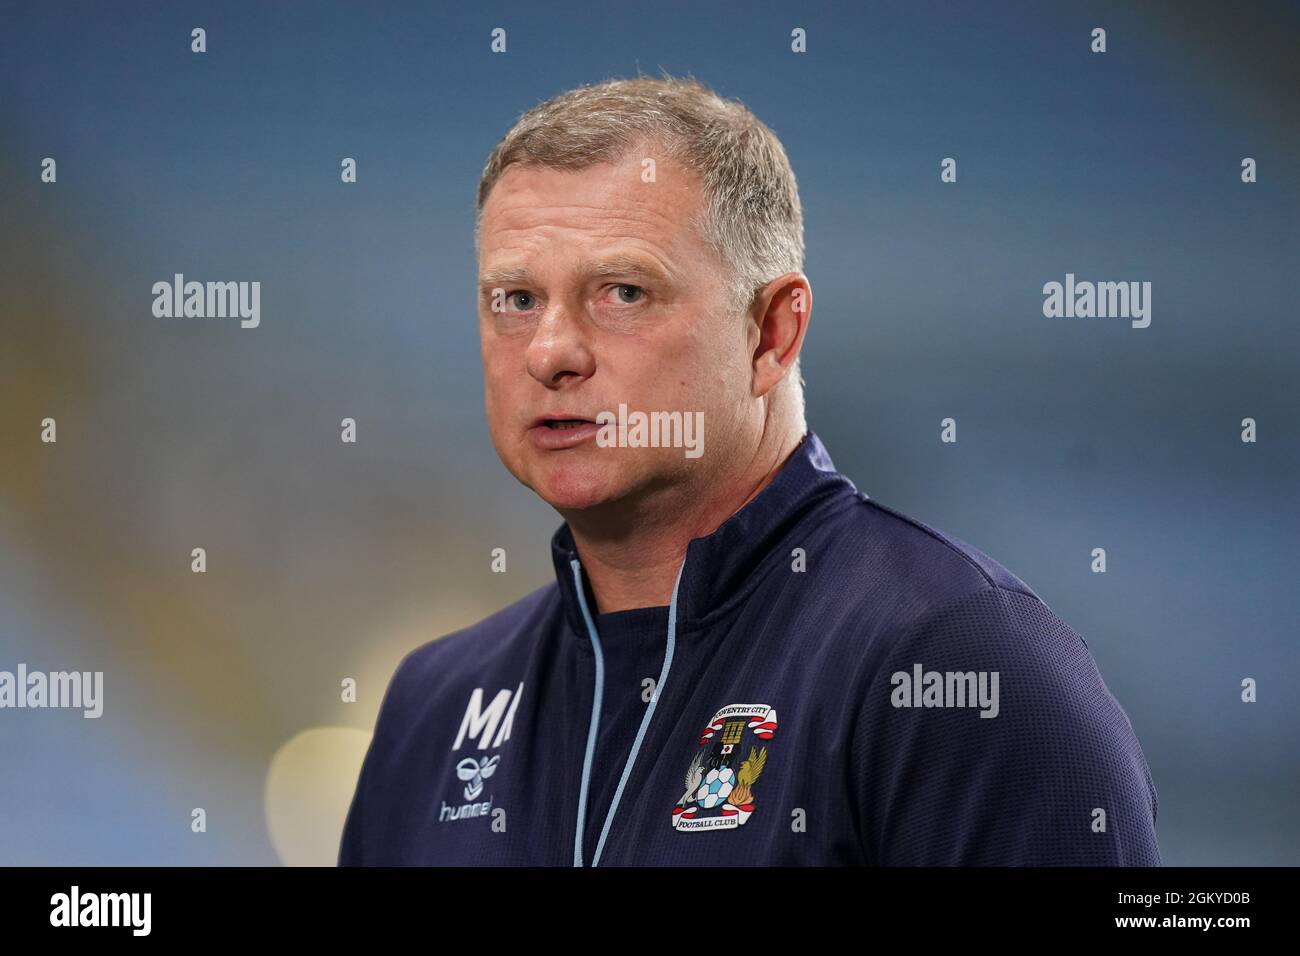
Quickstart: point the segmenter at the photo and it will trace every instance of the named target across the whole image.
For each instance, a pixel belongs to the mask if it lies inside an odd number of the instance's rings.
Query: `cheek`
[[[498,349],[484,353],[484,387],[490,398],[505,400],[511,389],[520,379],[519,368],[503,350]]]
[[[725,351],[694,341],[680,341],[661,348],[655,343],[643,342],[619,356],[624,368],[636,370],[632,376],[622,377],[626,388],[622,397],[616,391],[606,390],[601,393],[614,411],[619,401],[628,401],[630,410],[657,411],[704,411],[718,406],[735,387],[734,359],[731,368],[720,367],[727,359]]]
[[[719,334],[708,340],[701,338],[692,343],[697,347],[686,357],[685,371],[689,373],[678,377],[687,379],[688,386],[693,393],[701,394],[702,400],[717,402],[722,400],[737,387],[738,380],[743,377],[745,367],[743,358],[734,342]]]
[[[512,399],[510,391],[511,377],[496,374],[489,370],[485,370],[484,381],[484,404],[490,432],[496,435],[503,434],[507,429],[510,419],[510,410],[519,404]]]

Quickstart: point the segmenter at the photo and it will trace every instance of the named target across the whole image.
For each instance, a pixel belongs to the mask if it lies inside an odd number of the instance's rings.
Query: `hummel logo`
[[[465,800],[474,801],[483,792],[485,779],[490,778],[495,771],[501,756],[497,755],[490,758],[482,758],[468,757],[457,763],[457,774],[458,778],[467,782],[464,790]]]

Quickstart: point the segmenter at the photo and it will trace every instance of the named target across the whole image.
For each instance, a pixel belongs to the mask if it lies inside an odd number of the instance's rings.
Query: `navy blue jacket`
[[[1085,642],[1014,575],[978,550],[871,500],[836,470],[818,436],[810,431],[767,488],[714,532],[690,542],[669,605],[598,614],[567,523],[551,539],[557,580],[473,626],[418,647],[403,659],[389,685],[346,821],[339,865],[1158,865],[1155,788],[1130,722],[1103,682]]]

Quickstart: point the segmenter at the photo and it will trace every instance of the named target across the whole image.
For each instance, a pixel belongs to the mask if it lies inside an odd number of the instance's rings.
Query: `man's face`
[[[729,312],[722,263],[687,223],[701,201],[697,178],[664,156],[656,156],[656,182],[642,182],[642,157],[651,153],[633,150],[621,161],[576,172],[512,166],[497,180],[482,211],[479,256],[479,315],[487,417],[494,446],[510,473],[559,511],[638,501],[666,489],[680,493],[704,488],[732,449],[752,448],[761,425],[750,391],[757,326]],[[600,412],[618,413],[620,402],[631,412],[704,412],[704,455],[687,459],[683,448],[601,447],[594,423],[570,429],[543,423],[547,418],[595,421]]]

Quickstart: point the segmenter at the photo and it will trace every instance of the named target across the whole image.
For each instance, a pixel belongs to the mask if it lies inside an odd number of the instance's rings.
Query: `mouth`
[[[537,448],[544,450],[558,450],[573,447],[595,436],[600,429],[593,420],[564,413],[555,415],[546,415],[535,419],[528,431],[529,437]]]
[[[595,424],[594,420],[575,416],[547,415],[536,418],[532,424],[533,428],[542,427],[552,430],[567,430],[581,427],[586,424]]]

